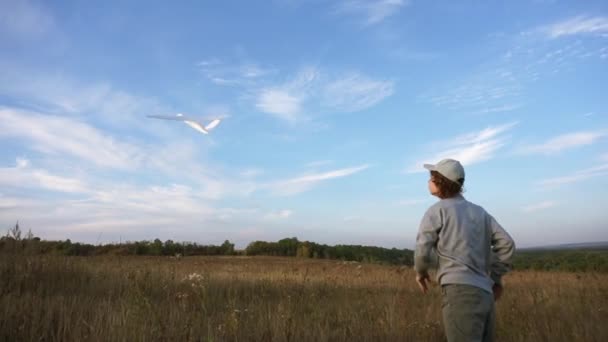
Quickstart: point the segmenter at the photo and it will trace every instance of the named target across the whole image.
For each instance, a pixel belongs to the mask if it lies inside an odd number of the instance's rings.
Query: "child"
[[[436,252],[439,262],[437,273],[437,280],[442,288],[442,312],[445,331],[448,341],[494,341],[495,313],[494,300],[498,300],[502,293],[501,277],[510,270],[512,256],[515,249],[513,240],[494,218],[481,207],[466,200],[461,194],[465,178],[465,172],[460,162],[450,159],[445,159],[434,165],[424,164],[431,174],[428,185],[430,193],[441,200],[429,208],[422,219],[417,237],[415,257],[416,280],[423,293],[427,293],[432,250]]]

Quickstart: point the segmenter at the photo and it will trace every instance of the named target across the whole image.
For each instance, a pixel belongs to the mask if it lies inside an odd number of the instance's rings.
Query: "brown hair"
[[[436,171],[431,171],[431,180],[437,187],[439,191],[438,197],[444,199],[453,197],[463,192],[464,179],[459,179],[459,182],[455,182],[447,178],[438,172]]]

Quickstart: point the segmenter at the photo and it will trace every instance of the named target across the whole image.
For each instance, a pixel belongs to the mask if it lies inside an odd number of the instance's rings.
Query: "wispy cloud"
[[[433,88],[419,95],[422,101],[431,103],[437,106],[462,113],[487,114],[513,111],[523,107],[526,103],[525,96],[526,92],[546,76],[570,70],[580,63],[588,62],[591,58],[608,59],[608,48],[597,44],[588,44],[582,39],[600,35],[608,36],[608,17],[577,17],[552,24],[529,28],[515,35],[495,35],[496,43],[506,47],[501,58],[493,58],[475,69],[467,71],[467,77],[441,85],[433,85]],[[555,38],[568,36],[575,36],[580,39],[563,41]]]
[[[111,189],[116,181],[126,174],[136,172],[140,175],[153,175],[162,179],[179,179],[195,187],[198,196],[206,199],[213,200],[229,196],[249,196],[256,188],[256,183],[237,171],[232,172],[217,165],[207,163],[200,157],[204,157],[206,145],[176,136],[170,141],[150,141],[144,142],[133,137],[117,137],[85,121],[86,116],[64,116],[42,114],[37,112],[11,108],[0,108],[0,138],[12,138],[19,142],[25,151],[34,151],[36,156],[54,169],[47,174],[43,171],[27,173],[31,177],[36,176],[38,180],[32,179],[29,184],[36,184],[45,181],[64,184],[66,188],[75,187],[74,183],[66,182],[62,178],[71,179],[73,175],[65,175],[72,169],[87,169],[92,178],[99,170],[106,175],[106,180],[92,180],[89,184],[102,184]],[[18,167],[28,167],[29,160],[22,158],[17,161]],[[133,126],[137,132],[140,126]],[[53,174],[60,178],[52,178]]]
[[[302,103],[304,99],[301,95],[289,91],[284,89],[263,89],[260,93],[256,103],[256,107],[263,112],[271,114],[281,119],[292,122],[296,120],[298,115],[301,111]]]
[[[215,209],[210,206],[210,202],[205,200],[206,198],[199,193],[198,189],[192,187],[188,185],[180,184],[136,186],[125,184],[111,184],[105,188],[97,190],[91,199],[92,206],[104,207],[109,206],[113,207],[118,206],[126,210],[130,210],[136,213],[151,213],[161,216],[165,216],[172,217],[188,215],[199,215],[199,219],[209,218],[206,214],[210,215],[215,213]]]
[[[538,182],[538,184],[544,187],[554,187],[567,184],[574,183],[586,180],[592,178],[600,176],[604,176],[608,175],[608,164],[602,164],[597,166],[590,168],[577,171],[572,174],[564,176],[557,177],[545,179]]]
[[[263,174],[264,172],[264,170],[260,168],[248,168],[239,172],[240,176],[246,178],[254,178]]]
[[[259,92],[256,101],[256,107],[260,110],[287,121],[293,122],[297,120],[302,111],[303,102],[314,93],[314,86],[320,76],[319,71],[315,68],[308,67],[301,70],[298,73],[293,79],[284,84],[266,87],[262,88]]]
[[[367,164],[349,168],[340,169],[319,173],[314,173],[290,179],[274,182],[266,185],[265,187],[269,188],[273,194],[281,196],[286,196],[298,194],[309,190],[319,183],[327,180],[349,176],[355,174],[368,168],[370,166]]]
[[[98,166],[120,169],[132,169],[136,167],[142,158],[139,148],[133,145],[118,141],[102,132],[89,124],[69,118],[42,114],[26,111],[4,108],[0,108],[0,137],[14,137],[25,140],[31,148],[48,155],[58,155],[67,154]]]
[[[373,80],[367,77],[354,73],[335,80],[327,84],[323,92],[324,102],[330,107],[339,109],[342,111],[350,112],[362,110],[370,107],[390,96],[394,93],[394,82],[386,80]]]
[[[552,24],[545,27],[542,30],[549,38],[557,38],[565,36],[587,34],[597,34],[608,33],[608,17],[594,17],[579,16]]]
[[[450,158],[458,160],[464,165],[470,165],[493,158],[496,152],[506,144],[508,138],[503,134],[518,124],[515,122],[486,128],[480,131],[468,133],[454,138],[448,141],[438,142],[433,145],[440,146],[441,151],[432,153],[430,157],[422,159],[406,169],[405,171],[410,173],[415,172],[421,172],[425,171],[422,166],[426,163],[435,163],[446,158]]]
[[[0,193],[0,211],[14,210],[21,207],[31,207],[38,203],[36,201],[27,197],[8,196]]]
[[[269,220],[282,220],[287,219],[292,216],[293,212],[292,210],[285,209],[283,210],[275,211],[268,213],[264,216],[264,219]]]
[[[158,133],[158,126],[153,130],[145,125],[141,125],[140,120],[146,114],[168,113],[170,108],[160,104],[154,99],[137,96],[115,88],[111,84],[102,82],[92,84],[80,82],[66,75],[55,73],[38,72],[14,63],[6,63],[0,60],[0,94],[11,99],[15,107],[26,108],[40,112],[62,115],[83,115],[111,125],[118,130],[125,126],[125,122],[149,133]]]
[[[291,122],[307,119],[306,115],[319,112],[352,112],[364,110],[373,106],[393,94],[394,90],[394,82],[390,80],[376,80],[356,72],[339,75],[333,75],[326,73],[315,67],[307,67],[300,70],[294,78],[282,84],[264,87],[257,92],[256,107],[260,110],[281,119]]]
[[[216,215],[216,209],[209,206],[208,202],[203,201],[186,187],[177,186],[161,187],[138,187],[126,185],[119,187],[115,183],[111,189],[97,189],[91,194],[76,200],[58,197],[48,198],[39,198],[32,196],[25,201],[16,201],[4,214],[14,217],[23,217],[37,225],[34,230],[40,229],[44,231],[55,230],[61,231],[61,239],[76,233],[96,232],[118,232],[122,229],[129,228],[128,234],[133,234],[149,237],[168,227],[187,227],[191,229],[213,219]],[[179,234],[174,228],[172,233],[164,236]]]
[[[17,187],[20,189],[28,188],[29,189],[40,189],[57,192],[70,193],[86,194],[91,192],[87,184],[79,179],[70,178],[53,174],[46,170],[40,169],[34,169],[29,166],[29,160],[18,157],[15,167],[0,168],[0,185],[4,188]]]
[[[10,1],[0,1],[0,37],[4,32],[14,36],[27,38],[38,37],[47,34],[55,29],[55,20],[51,12],[44,7],[31,1],[25,0],[14,0]]]
[[[499,105],[497,106],[484,108],[476,112],[473,113],[477,114],[484,114],[495,113],[512,111],[520,108],[524,105],[520,104],[505,104],[503,105]]]
[[[81,195],[81,201],[91,208],[98,207],[107,209],[108,205],[150,213],[172,213],[169,215],[188,213],[195,213],[203,207],[209,209],[206,205],[209,199],[215,198],[205,192],[205,188],[200,188],[189,185],[171,183],[167,185],[137,185],[109,179],[102,179],[95,175],[73,175],[54,173],[48,170],[32,167],[27,159],[18,158],[15,167],[0,168],[0,186],[8,188],[44,190]]]
[[[213,83],[218,85],[233,86],[252,86],[257,84],[259,80],[270,75],[276,74],[278,70],[274,68],[266,67],[261,66],[254,62],[246,62],[234,64],[215,58],[202,60],[197,63],[196,66],[203,76]]]
[[[420,96],[423,101],[432,103],[436,106],[466,112],[470,114],[483,114],[512,111],[517,109],[522,106],[521,94],[523,89],[523,84],[517,75],[505,65],[498,65],[493,68],[486,69],[475,72],[463,79],[447,86],[442,86],[432,90]]]
[[[364,25],[368,26],[377,24],[385,20],[389,17],[395,14],[403,7],[409,4],[409,0],[345,0],[336,6],[336,12],[339,13],[352,14],[363,17]]]
[[[535,212],[546,209],[551,208],[556,206],[558,204],[554,201],[544,201],[542,202],[528,205],[523,207],[522,209],[523,211],[528,213]]]
[[[552,138],[545,142],[540,144],[523,147],[520,152],[528,154],[556,154],[564,151],[582,146],[594,144],[596,142],[601,138],[607,136],[608,132],[598,131],[592,132],[588,131],[586,132],[577,132],[565,134]]]

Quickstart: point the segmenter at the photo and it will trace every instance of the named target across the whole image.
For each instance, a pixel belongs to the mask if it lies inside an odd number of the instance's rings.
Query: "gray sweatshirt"
[[[441,200],[429,208],[422,219],[417,238],[415,254],[415,270],[421,274],[426,274],[431,266],[433,250],[438,255],[439,267],[437,273],[437,280],[441,285],[452,284],[467,284],[481,288],[491,293],[493,284],[501,284],[501,277],[511,269],[513,255],[515,248],[514,242],[507,232],[500,226],[496,220],[481,207],[468,201],[461,194],[451,198]]]

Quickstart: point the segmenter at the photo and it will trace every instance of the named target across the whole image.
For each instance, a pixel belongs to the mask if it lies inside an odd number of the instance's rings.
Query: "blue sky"
[[[465,197],[487,208],[522,246],[608,240],[606,189],[608,185],[608,5],[602,1],[486,1],[321,0],[136,2],[110,1],[95,4],[67,1],[0,0],[0,227],[7,229],[19,219],[21,226],[44,238],[92,242],[111,242],[160,238],[219,245],[227,238],[241,247],[252,241],[290,237],[330,244],[360,244],[413,249],[418,224],[426,208],[436,200],[426,190],[428,175],[420,165],[449,157],[463,161],[467,174]],[[145,115],[172,115],[179,112],[203,121],[221,117],[223,123],[206,136],[180,122],[149,119]]]

